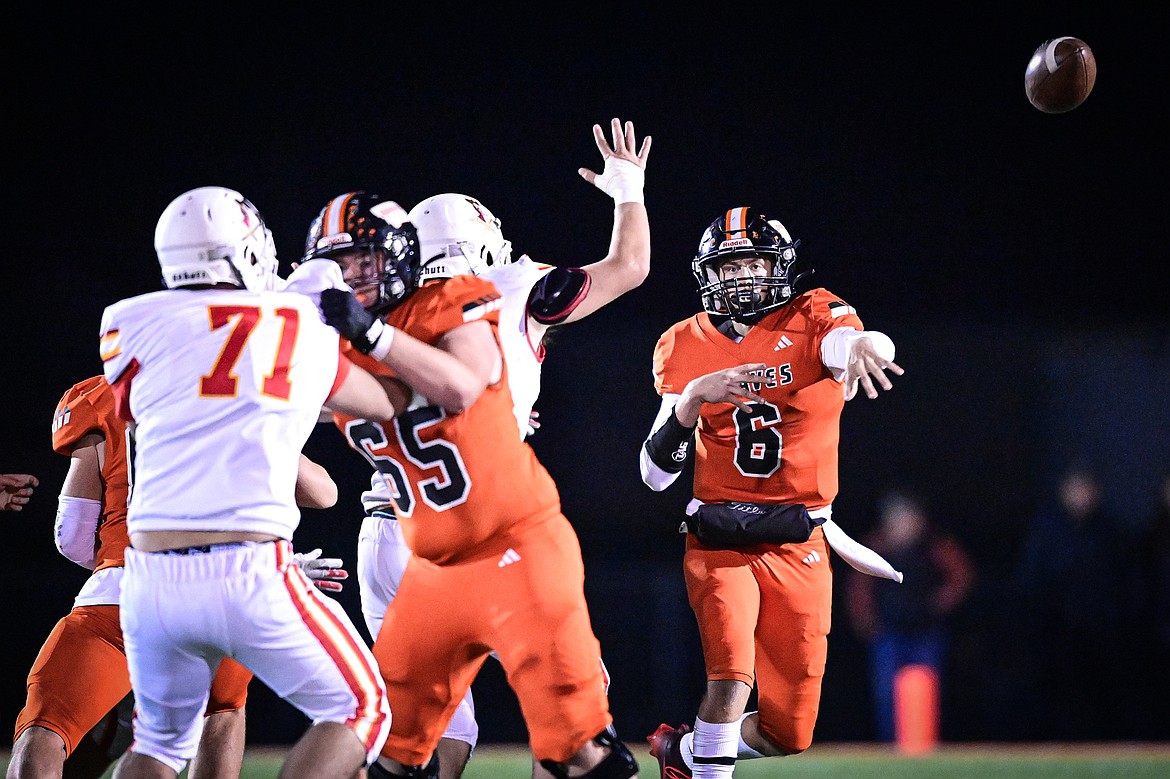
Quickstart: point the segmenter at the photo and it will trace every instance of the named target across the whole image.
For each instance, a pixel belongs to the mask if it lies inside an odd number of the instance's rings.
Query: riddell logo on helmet
[[[349,244],[353,243],[353,237],[347,232],[342,232],[331,235],[324,236],[317,241],[316,248],[320,249],[340,244]]]
[[[727,249],[731,249],[743,247],[753,247],[754,245],[751,239],[743,238],[726,240],[720,243],[719,248],[720,250]]]

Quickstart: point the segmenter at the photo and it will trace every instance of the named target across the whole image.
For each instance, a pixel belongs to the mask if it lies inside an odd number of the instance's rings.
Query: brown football
[[[1025,74],[1025,87],[1027,97],[1034,107],[1045,113],[1062,113],[1070,111],[1082,104],[1094,87],[1097,70],[1096,60],[1090,47],[1081,39],[1067,36],[1047,40],[1037,48],[1028,63]]]

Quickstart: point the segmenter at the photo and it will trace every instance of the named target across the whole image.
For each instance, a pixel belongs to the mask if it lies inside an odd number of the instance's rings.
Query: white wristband
[[[391,348],[396,330],[393,326],[385,325],[379,321],[380,331],[374,340],[370,355],[381,362],[387,355]]]
[[[617,204],[629,202],[644,203],[644,169],[631,161],[613,157],[608,157],[605,162],[603,173],[595,179],[595,185],[611,196]]]

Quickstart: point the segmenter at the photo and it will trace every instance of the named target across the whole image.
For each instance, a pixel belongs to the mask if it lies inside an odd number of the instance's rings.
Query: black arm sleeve
[[[532,288],[528,302],[528,311],[536,321],[546,325],[556,325],[568,318],[588,293],[591,281],[588,273],[580,268],[556,267],[542,277]]]
[[[695,428],[684,427],[672,410],[665,422],[645,441],[645,448],[652,463],[663,471],[669,473],[678,473],[684,468],[688,455]]]

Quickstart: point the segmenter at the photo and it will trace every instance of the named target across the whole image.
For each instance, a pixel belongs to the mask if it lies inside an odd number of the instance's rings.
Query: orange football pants
[[[535,759],[564,761],[611,724],[599,643],[592,630],[584,594],[584,572],[578,539],[566,518],[558,514],[507,539],[498,554],[440,566],[412,556],[372,649],[385,681],[392,717],[391,732],[381,753],[406,765],[420,765],[436,746],[451,717],[490,652],[495,651],[521,707]]]
[[[831,621],[832,577],[828,545],[819,526],[807,542],[756,546],[734,550],[710,550],[689,534],[683,563],[689,601],[696,616],[702,644],[708,680],[737,680],[758,688],[760,730],[775,745],[795,754],[810,746],[819,708]]]
[[[43,645],[28,675],[26,704],[17,717],[14,741],[30,726],[40,726],[57,733],[64,741],[67,755],[71,754],[81,740],[131,689],[119,618],[119,607],[113,605],[78,606],[56,624]],[[230,659],[224,659],[214,679],[207,714],[236,710],[244,706],[252,672]]]

